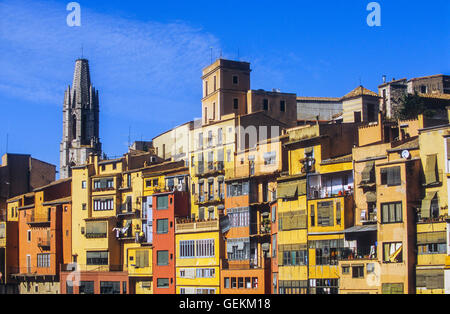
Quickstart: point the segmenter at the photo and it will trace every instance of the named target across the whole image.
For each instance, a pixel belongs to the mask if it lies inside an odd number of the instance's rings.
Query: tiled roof
[[[329,159],[325,160],[324,159],[321,163],[322,165],[331,164],[339,163],[344,162],[351,162],[352,160],[352,156],[351,154],[349,155],[343,156]]]
[[[57,181],[55,181],[45,186],[44,186],[37,188],[34,190],[35,192],[40,191],[46,188],[57,185],[63,183],[68,182],[72,180],[72,178],[68,178],[64,179],[61,179]]]
[[[361,96],[368,96],[379,97],[378,94],[372,91],[365,88],[361,85],[346,95],[341,99],[345,99],[350,98]]]
[[[441,99],[445,99],[450,100],[450,94],[443,94],[439,93],[427,94],[419,93],[418,95],[423,98],[428,98]]]
[[[297,97],[297,100],[302,101],[302,100],[309,101],[323,101],[338,102],[342,99],[341,98],[329,97],[312,97],[300,96],[302,97]]]

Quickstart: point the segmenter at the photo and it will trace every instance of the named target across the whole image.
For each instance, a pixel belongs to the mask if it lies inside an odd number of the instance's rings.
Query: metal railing
[[[38,247],[44,248],[48,247],[48,249],[51,245],[51,243],[50,238],[46,237],[42,238],[38,238]]]
[[[76,272],[74,271],[83,272],[122,272],[123,270],[123,265],[93,265],[77,264],[73,263],[75,264],[61,264],[60,268],[61,272]]]

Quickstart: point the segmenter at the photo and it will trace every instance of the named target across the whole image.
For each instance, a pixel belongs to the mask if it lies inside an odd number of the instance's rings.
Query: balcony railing
[[[50,218],[47,216],[36,216],[33,214],[31,215],[27,215],[26,220],[28,225],[29,224],[50,224]]]
[[[175,228],[176,233],[186,233],[202,231],[214,231],[219,230],[219,220],[199,221],[194,221],[190,219],[178,219]]]
[[[55,269],[51,267],[39,267],[35,265],[30,265],[32,266],[20,267],[9,267],[9,273],[10,273],[12,277],[31,276],[55,276],[56,274],[56,269]]]
[[[38,247],[45,249],[50,249],[51,243],[50,239],[47,237],[43,237],[45,238],[38,238]]]
[[[83,272],[122,272],[123,270],[123,265],[93,265],[73,264],[61,264],[60,268],[61,272],[76,272],[74,271]]]
[[[365,247],[351,248],[346,249],[343,256],[340,260],[352,260],[373,259],[377,259],[377,254],[376,249],[372,252],[370,245],[369,247]]]
[[[210,162],[206,164],[206,167],[202,166],[196,166],[195,169],[195,174],[197,177],[201,177],[216,174],[225,173],[225,169],[224,162]]]
[[[86,233],[85,237],[88,239],[96,239],[107,238],[107,233]]]

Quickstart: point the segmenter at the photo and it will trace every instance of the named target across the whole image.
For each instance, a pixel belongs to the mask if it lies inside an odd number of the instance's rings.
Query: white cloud
[[[81,55],[81,46],[84,45],[84,56],[90,60],[92,82],[100,92],[101,110],[107,113],[133,119],[160,120],[162,114],[167,115],[169,106],[176,106],[176,110],[170,111],[171,118],[181,123],[193,117],[200,110],[201,84],[201,68],[209,63],[209,46],[219,47],[220,43],[213,35],[180,21],[168,24],[131,20],[116,16],[110,16],[89,10],[82,7],[82,27],[68,27],[66,23],[67,12],[65,4],[56,2],[8,0],[0,2],[0,10],[2,17],[0,24],[0,45],[2,49],[2,57],[0,61],[0,92],[6,95],[44,105],[61,107],[65,88],[71,83],[74,63],[75,59]]]

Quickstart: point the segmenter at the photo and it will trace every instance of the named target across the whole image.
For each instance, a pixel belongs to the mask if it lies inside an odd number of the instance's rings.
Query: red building
[[[154,206],[153,215],[153,278],[155,284],[153,291],[154,294],[176,294],[176,274],[175,255],[176,251],[175,236],[175,219],[178,217],[185,217],[189,216],[190,210],[189,193],[174,191],[176,192],[161,193],[153,195],[153,202]]]

